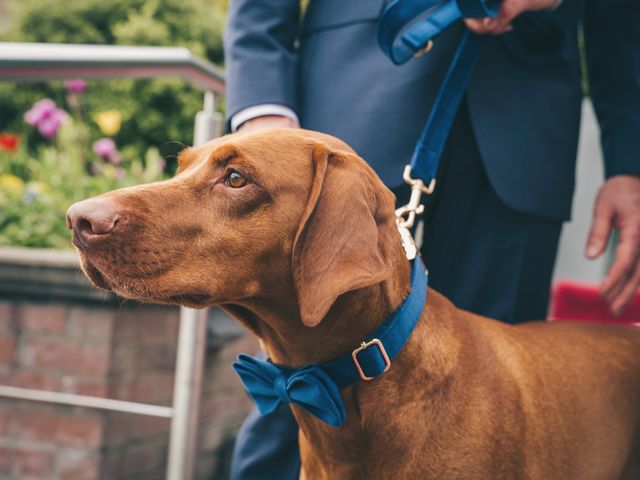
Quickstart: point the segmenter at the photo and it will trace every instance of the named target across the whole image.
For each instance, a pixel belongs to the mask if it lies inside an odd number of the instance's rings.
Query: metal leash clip
[[[414,55],[414,58],[418,58],[423,56],[429,53],[433,47],[434,43],[432,39],[429,39],[424,46],[417,51]]]
[[[421,202],[421,198],[423,194],[431,194],[435,188],[435,179],[432,179],[429,185],[425,186],[424,182],[419,179],[415,179],[411,177],[411,165],[406,165],[403,174],[403,179],[411,187],[411,194],[409,202],[395,211],[396,218],[396,222],[401,238],[403,247],[409,260],[414,259],[417,254],[417,249],[413,238],[410,231],[415,222],[416,216],[424,213],[424,206]]]

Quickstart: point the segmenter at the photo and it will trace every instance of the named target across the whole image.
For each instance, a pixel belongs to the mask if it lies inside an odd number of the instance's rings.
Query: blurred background
[[[224,107],[223,87],[214,90],[215,102],[203,107],[203,86],[163,73],[141,80],[131,64],[115,78],[73,78],[42,61],[32,68],[48,67],[47,79],[35,74],[12,75],[10,63],[0,63],[0,479],[155,479],[170,478],[225,479],[234,436],[250,404],[230,366],[238,352],[253,353],[257,343],[217,310],[204,313],[126,302],[92,288],[80,272],[65,223],[65,211],[73,202],[116,188],[165,178],[175,172],[177,152],[193,143],[197,112],[209,109],[200,120],[200,141],[218,133]],[[127,46],[186,47],[206,75],[223,78],[222,36],[227,0],[0,0],[0,42],[60,43]],[[587,263],[582,256],[593,199],[603,178],[597,130],[591,106],[585,101],[573,221],[564,228],[555,277],[594,282],[601,278],[605,260]],[[10,54],[12,47],[7,43],[1,51]]]
[[[0,71],[0,165],[0,479],[141,479],[190,478],[225,479],[234,435],[251,404],[230,366],[239,351],[254,352],[256,343],[218,311],[208,312],[206,321],[195,316],[181,323],[179,308],[137,305],[94,290],[80,272],[65,223],[65,210],[75,201],[123,186],[158,180],[174,174],[178,151],[193,143],[196,112],[203,110],[203,90],[182,78],[152,73],[160,78],[134,79],[136,65],[130,63],[118,78],[72,78],[54,80],[24,73],[9,81],[12,67],[3,62]],[[0,0],[0,42],[20,42],[184,47],[205,63],[205,74],[223,63],[221,36],[227,1],[213,0],[81,0]],[[210,113],[204,118],[205,136],[219,132],[221,116]],[[216,108],[224,109],[224,96],[217,89]],[[183,364],[179,366],[178,339],[182,339]],[[27,65],[36,69],[47,67],[47,60]],[[3,51],[10,56],[17,51],[6,43]],[[174,460],[169,461],[170,442],[174,441]],[[55,67],[65,64],[59,60],[48,72],[56,78]],[[120,50],[111,56],[129,55]]]

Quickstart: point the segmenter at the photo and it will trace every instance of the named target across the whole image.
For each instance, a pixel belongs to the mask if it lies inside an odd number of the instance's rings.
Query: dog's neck
[[[258,335],[265,350],[276,363],[294,367],[315,363],[322,363],[350,353],[393,313],[400,305],[410,290],[410,265],[403,254],[399,261],[394,262],[386,279],[380,283],[346,293],[340,296],[321,322],[316,327],[306,327],[300,319],[293,282],[286,278],[272,281],[273,288],[277,290],[227,308],[246,326]]]
[[[301,439],[301,453],[306,464],[321,470],[330,464],[333,471],[345,471],[344,478],[355,475],[362,463],[362,456],[368,456],[370,438],[377,438],[376,430],[380,429],[380,438],[386,438],[384,432],[393,422],[393,418],[380,411],[380,395],[400,398],[407,385],[413,382],[417,375],[425,391],[439,391],[452,374],[460,346],[457,341],[447,314],[439,314],[451,308],[449,302],[431,290],[428,295],[428,306],[401,354],[393,360],[392,369],[374,382],[359,382],[341,391],[347,414],[347,423],[338,429],[329,426],[301,410],[294,408],[294,413],[303,432]],[[394,312],[406,297],[410,289],[410,265],[402,252],[389,275],[382,283],[347,293],[341,296],[321,323],[313,328],[305,327],[299,318],[293,285],[287,295],[280,291],[276,298],[294,300],[273,302],[266,297],[229,308],[236,317],[259,336],[265,350],[276,363],[297,367],[313,363],[322,363],[350,353]],[[274,280],[273,285],[286,285],[286,278],[280,283]],[[381,414],[384,419],[378,424]]]

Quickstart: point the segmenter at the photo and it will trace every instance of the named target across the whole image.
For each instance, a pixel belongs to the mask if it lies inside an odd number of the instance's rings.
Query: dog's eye
[[[232,171],[227,175],[225,183],[229,186],[233,188],[241,188],[245,186],[249,183],[249,180],[236,171]]]

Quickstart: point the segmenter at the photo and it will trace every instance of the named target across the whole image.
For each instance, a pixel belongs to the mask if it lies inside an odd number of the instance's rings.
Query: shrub
[[[140,156],[135,149],[126,148],[119,152],[113,139],[107,137],[93,141],[82,115],[81,95],[77,93],[69,95],[67,104],[71,114],[60,108],[50,99],[41,100],[23,117],[30,126],[26,130],[27,141],[15,134],[0,134],[0,244],[39,247],[70,248],[69,235],[66,225],[65,213],[68,206],[77,201],[119,187],[162,179],[165,164],[157,148],[150,147],[144,156]],[[30,149],[28,138],[32,136],[41,136],[46,142]]]
[[[195,113],[202,108],[203,93],[177,79],[164,78],[151,80],[120,79],[88,82],[84,94],[68,94],[60,81],[26,84],[0,83],[0,244],[42,247],[71,248],[65,222],[65,210],[75,201],[123,186],[161,179],[167,160],[171,171],[176,153],[192,140]],[[170,46],[183,46],[215,63],[223,63],[221,35],[226,7],[226,0],[94,0],[7,0],[5,5],[11,22],[0,22],[0,41]],[[25,125],[24,114],[37,102],[46,98],[70,111],[61,124],[56,125],[61,118],[48,118],[41,126],[35,119],[37,112],[30,119],[33,126]],[[92,151],[92,146],[102,135],[107,138]]]
[[[223,60],[221,37],[226,6],[224,0],[113,0],[106,2],[99,0],[79,0],[75,2],[64,0],[9,0],[7,5],[12,22],[9,30],[0,35],[2,41],[170,46],[185,46],[198,55],[220,64]],[[122,113],[122,128],[116,140],[120,144],[135,147],[141,156],[151,146],[158,148],[163,156],[174,155],[179,148],[172,141],[188,144],[192,141],[194,115],[202,106],[202,93],[178,79],[135,80],[121,79],[91,82],[86,104],[88,118],[92,119],[95,113],[102,110],[117,109]],[[14,85],[0,82],[0,131],[21,131],[21,116],[38,98],[49,97],[60,103],[63,99],[59,82]],[[90,122],[88,127],[97,133],[97,126]]]

